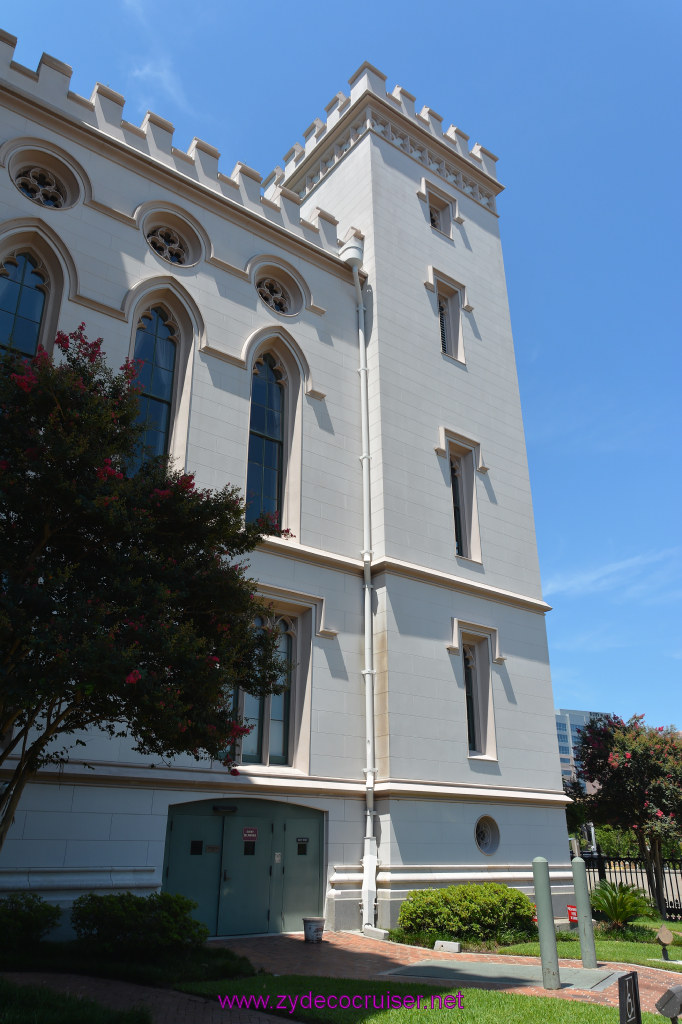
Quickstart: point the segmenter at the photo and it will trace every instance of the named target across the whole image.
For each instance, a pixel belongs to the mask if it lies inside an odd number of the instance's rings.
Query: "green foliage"
[[[152,1020],[149,1010],[141,1008],[124,1011],[116,1011],[79,997],[61,994],[46,987],[34,985],[19,986],[0,978],[0,1024],[70,1024],[151,1024]]]
[[[477,884],[453,886],[441,889],[416,890],[409,893],[400,910],[398,926],[406,935],[418,933],[434,935],[434,939],[448,938],[476,942],[513,941],[512,936],[519,934],[532,935],[536,929],[532,919],[535,912],[532,902],[518,890],[498,883]]]
[[[272,521],[244,525],[244,503],[235,487],[215,492],[197,490],[192,475],[172,471],[166,459],[155,459],[130,474],[140,442],[135,366],[127,362],[117,374],[106,366],[98,342],[88,342],[81,328],[56,339],[64,357],[56,364],[42,348],[31,361],[7,353],[0,358],[0,735],[0,766],[13,754],[19,758],[0,801],[0,847],[11,822],[23,785],[42,764],[65,761],[73,734],[94,725],[112,735],[130,735],[139,751],[167,759],[184,752],[221,761],[243,729],[232,714],[232,695],[238,687],[260,696],[277,688],[283,667],[276,628],[257,629],[255,617],[268,618],[268,608],[256,599],[243,557],[266,535],[280,532]]]
[[[152,959],[148,957],[146,945],[133,960],[118,958],[104,951],[95,944],[74,940],[70,941],[49,941],[28,947],[14,947],[2,949],[2,966],[4,970],[22,970],[75,973],[162,987],[173,987],[181,978],[184,982],[249,977],[255,974],[254,968],[246,958],[237,955],[228,949],[205,946],[164,950],[160,957],[156,950]],[[0,1014],[0,1024],[4,1023]]]
[[[207,927],[192,918],[191,913],[197,906],[194,902],[180,895],[159,893],[144,897],[127,892],[107,895],[86,894],[75,900],[72,911],[72,924],[79,939],[97,953],[107,953],[125,960],[141,957],[153,960],[168,953],[195,949],[202,946],[209,934]]]
[[[660,911],[664,911],[662,862],[664,849],[678,849],[682,838],[682,739],[673,726],[653,728],[644,726],[643,716],[634,716],[627,722],[614,715],[596,715],[582,730],[576,756],[579,781],[571,787],[570,795],[582,808],[587,818],[599,824],[630,830],[646,865],[649,888]],[[591,792],[582,793],[580,782],[585,783]]]
[[[650,903],[644,891],[633,885],[622,883],[614,883],[603,878],[590,894],[591,906],[610,921],[613,928],[621,929],[627,922],[651,912]]]
[[[48,903],[41,897],[35,894],[22,892],[11,894],[0,899],[0,949],[25,948],[36,944],[59,923],[61,916],[61,909]]]

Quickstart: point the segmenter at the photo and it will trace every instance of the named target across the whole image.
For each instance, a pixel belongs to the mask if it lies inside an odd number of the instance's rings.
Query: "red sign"
[[[254,841],[258,839],[258,827],[244,827],[242,830],[242,837],[243,841]]]
[[[567,905],[568,917],[569,924],[570,922],[578,923],[578,918],[577,907],[573,905]]]

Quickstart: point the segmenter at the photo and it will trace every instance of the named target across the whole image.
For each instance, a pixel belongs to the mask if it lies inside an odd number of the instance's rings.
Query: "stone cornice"
[[[256,181],[253,170],[238,163],[232,178],[217,172],[211,183],[188,176],[196,160],[169,145],[173,162],[167,162],[92,124],[76,118],[75,111],[66,111],[4,79],[2,83],[3,105],[30,120],[101,155],[104,150],[109,161],[129,168],[174,194],[233,221],[290,252],[309,261],[324,262],[330,270],[347,281],[351,280],[351,271],[337,254],[338,242],[334,228],[326,218],[317,218],[315,224],[300,217],[300,201],[283,194],[276,203],[261,196],[260,175]],[[131,227],[137,227],[132,216],[91,197],[86,204]],[[76,109],[87,110],[92,104],[70,92],[69,101]],[[153,117],[146,119],[147,130],[165,130],[166,121]],[[122,121],[129,135],[145,135],[144,131]],[[218,263],[219,258],[211,251],[207,261]],[[29,74],[24,74],[27,85],[33,80]],[[231,194],[223,194],[222,187]]]
[[[312,147],[293,147],[285,169],[278,168],[263,182],[266,187],[271,183],[284,186],[304,199],[347,153],[369,132],[386,141],[413,159],[426,169],[497,216],[495,198],[504,188],[498,181],[458,152],[459,133],[451,128],[452,135],[439,137],[420,125],[416,119],[406,116],[401,109],[375,93],[365,93],[345,109],[329,133],[320,133]]]
[[[365,779],[307,776],[294,769],[278,769],[259,766],[241,766],[239,777],[206,766],[193,768],[170,765],[139,765],[93,760],[88,762],[72,761],[56,768],[45,767],[38,772],[36,782],[60,785],[84,784],[91,786],[117,787],[124,783],[160,790],[175,790],[191,785],[193,792],[210,792],[242,796],[281,792],[312,796],[324,795],[363,799],[365,794]],[[563,807],[571,801],[562,792],[551,790],[533,790],[499,785],[491,786],[466,783],[408,780],[388,778],[375,783],[376,798],[409,798],[478,801]],[[0,778],[9,777],[17,758],[9,757],[7,769],[0,772]]]
[[[371,562],[373,576],[382,574],[403,576],[501,603],[508,604],[540,613],[550,611],[552,607],[542,600],[507,590],[421,565],[409,563],[386,555]],[[335,569],[361,576],[363,571],[363,564],[361,560],[271,537],[258,546],[260,551],[303,562]]]
[[[406,780],[389,778],[375,783],[375,794],[377,798],[385,797],[394,798],[414,797],[452,800],[483,801],[487,803],[518,803],[563,807],[572,801],[562,792],[554,790],[533,790],[499,785],[491,786],[477,784]]]

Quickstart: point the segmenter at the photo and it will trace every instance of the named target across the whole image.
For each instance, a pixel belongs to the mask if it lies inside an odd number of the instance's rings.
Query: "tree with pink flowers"
[[[682,840],[682,738],[673,726],[655,728],[646,726],[642,714],[625,721],[614,715],[597,715],[583,728],[576,754],[578,784],[571,787],[570,794],[584,809],[587,817],[597,823],[631,830],[645,864],[650,891],[660,912],[665,910],[662,845],[679,844]],[[594,792],[584,793],[579,783],[590,784]]]
[[[6,783],[0,795],[0,848],[4,841],[26,784],[42,766],[63,762],[88,729],[95,726],[113,736],[131,736],[138,751],[165,759],[184,753],[220,761],[235,772],[229,753],[244,729],[232,711],[233,694],[240,688],[259,695],[276,690],[283,671],[276,630],[255,626],[255,620],[267,621],[268,609],[256,598],[245,557],[266,535],[280,532],[273,522],[244,523],[244,502],[235,487],[213,492],[196,488],[193,476],[173,469],[166,459],[141,459],[136,364],[127,361],[117,374],[106,366],[99,341],[88,342],[82,326],[71,334],[58,334],[54,359],[41,348],[31,360],[0,352],[0,763]]]

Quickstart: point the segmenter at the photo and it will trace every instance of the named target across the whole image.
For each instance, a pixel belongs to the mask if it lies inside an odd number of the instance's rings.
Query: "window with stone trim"
[[[466,732],[469,756],[495,758],[496,752],[492,687],[490,644],[489,637],[463,632],[461,636]]]
[[[441,352],[463,362],[461,336],[460,296],[458,291],[448,289],[441,284],[438,288],[437,296],[440,340]]]
[[[168,454],[171,433],[175,375],[179,337],[179,327],[163,306],[155,306],[142,313],[137,326],[134,349],[134,358],[142,363],[137,381],[142,388],[139,400],[138,422],[144,425],[142,444],[143,452],[139,457],[138,464],[144,459]]]
[[[250,419],[246,497],[246,522],[253,522],[263,515],[274,517],[281,523],[285,448],[285,404],[284,377],[281,366],[271,353],[266,352],[256,359],[253,371]]]
[[[292,736],[291,693],[295,672],[295,654],[296,620],[287,616],[281,616],[276,619],[275,625],[279,633],[278,652],[287,666],[279,682],[283,692],[260,697],[238,690],[234,697],[234,712],[243,720],[244,724],[252,727],[250,733],[242,738],[235,751],[235,759],[242,764],[279,765],[288,765],[291,760]],[[260,619],[256,619],[256,625],[263,628],[266,624]]]
[[[48,290],[47,275],[45,269],[34,256],[26,251],[6,257],[0,266],[0,348],[12,351],[18,355],[29,356],[35,355],[40,338]]]

